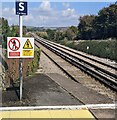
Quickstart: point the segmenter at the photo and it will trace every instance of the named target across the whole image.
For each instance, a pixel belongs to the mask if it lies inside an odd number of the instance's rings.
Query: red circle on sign
[[[19,39],[13,38],[9,41],[8,45],[11,51],[12,50],[13,51],[17,51],[20,47],[20,41],[18,40]],[[10,44],[12,44],[12,48],[11,45]],[[19,44],[16,44],[17,43]],[[14,48],[15,48],[15,49],[14,50]]]

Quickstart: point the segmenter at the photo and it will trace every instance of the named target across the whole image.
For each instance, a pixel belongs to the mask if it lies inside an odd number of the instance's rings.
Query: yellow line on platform
[[[2,111],[0,112],[0,116],[1,120],[3,118],[90,118],[94,119],[94,117],[88,110],[84,110],[80,109],[81,110],[37,110],[21,111]]]

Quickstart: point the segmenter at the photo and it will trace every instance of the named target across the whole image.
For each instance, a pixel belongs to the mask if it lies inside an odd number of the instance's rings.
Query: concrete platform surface
[[[69,105],[82,105],[82,102],[77,99],[69,94],[69,93],[56,83],[49,77],[47,75],[43,74],[39,74],[29,78],[28,77],[25,81],[24,79],[23,92],[23,99],[21,104],[21,101],[20,103],[15,91],[13,90],[3,91],[2,94],[2,106],[5,107],[23,106],[52,106]]]

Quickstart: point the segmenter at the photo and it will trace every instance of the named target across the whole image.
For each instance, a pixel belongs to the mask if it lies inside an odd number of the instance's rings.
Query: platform
[[[87,110],[79,109],[81,110],[32,110],[26,111],[28,110],[24,111],[4,111],[0,112],[1,117],[0,119],[9,118],[71,118],[71,119],[72,120],[72,118],[91,118],[89,119],[95,120],[94,116]]]

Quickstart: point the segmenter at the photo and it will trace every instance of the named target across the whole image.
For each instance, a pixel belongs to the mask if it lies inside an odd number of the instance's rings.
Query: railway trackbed
[[[76,67],[80,68],[83,71],[89,75],[93,77],[103,83],[107,86],[116,91],[117,91],[117,76],[116,74],[117,70],[116,66],[113,66],[103,62],[96,59],[94,59],[87,55],[85,55],[63,46],[57,44],[49,41],[42,38],[40,38],[34,34],[32,34],[36,41],[43,45],[45,47],[53,52],[70,63]]]

